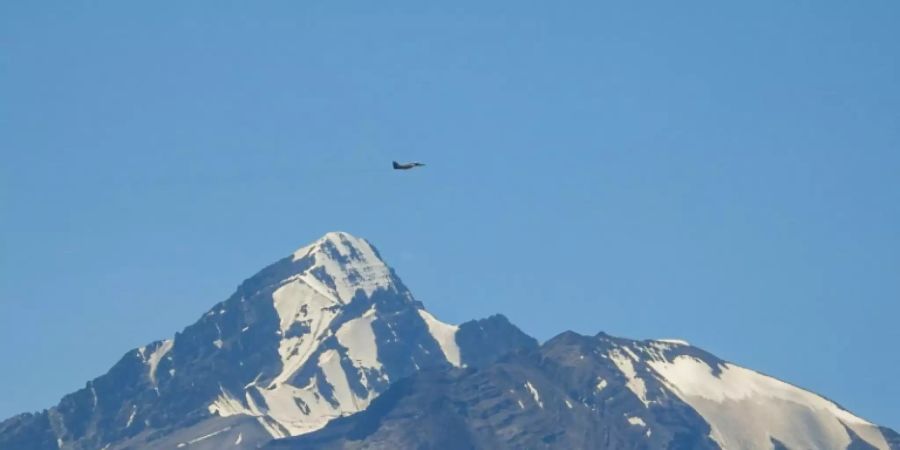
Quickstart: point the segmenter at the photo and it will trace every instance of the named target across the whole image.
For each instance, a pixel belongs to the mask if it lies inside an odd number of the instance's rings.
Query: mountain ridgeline
[[[861,449],[900,450],[899,434],[857,417],[823,397],[725,361],[681,341],[636,341],[604,335],[584,336],[568,331],[540,345],[500,315],[455,326],[439,321],[418,302],[368,241],[335,231],[260,271],[237,287],[236,292],[175,336],[129,351],[110,370],[43,412],[19,415],[0,423],[0,450],[249,449],[578,449]]]

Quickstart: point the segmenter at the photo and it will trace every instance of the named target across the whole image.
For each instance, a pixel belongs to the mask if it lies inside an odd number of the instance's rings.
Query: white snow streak
[[[428,312],[423,309],[418,309],[419,314],[425,322],[428,327],[430,333],[438,343],[448,362],[456,367],[460,367],[461,363],[460,355],[460,351],[455,338],[458,327],[441,322]]]
[[[690,343],[684,340],[678,339],[657,339],[654,341],[659,342],[684,346],[690,346]]]
[[[172,348],[174,344],[174,340],[170,339],[165,339],[149,357],[147,361],[149,367],[149,371],[148,373],[150,380],[154,387],[157,385],[156,378],[156,370],[161,360]]]
[[[196,443],[215,436],[228,431],[232,428],[230,426],[225,428],[203,436],[181,443],[177,445],[178,448],[182,448]]]
[[[608,353],[610,358],[626,378],[627,380],[626,386],[648,407],[647,392],[645,383],[642,378],[638,377],[632,361],[629,357],[623,355],[618,349],[614,349]],[[636,357],[632,351],[626,347],[622,347],[629,355],[636,359]]]
[[[94,386],[93,381],[91,381],[90,383],[89,381],[90,388],[92,395],[92,407],[95,408],[98,406],[98,398],[96,390]]]
[[[133,422],[137,412],[137,406],[133,404],[132,410],[129,417],[127,421],[126,428],[130,427]]]
[[[543,404],[541,400],[538,392],[529,381],[526,381],[525,386],[531,394],[534,400],[539,406],[539,407],[543,409]]]

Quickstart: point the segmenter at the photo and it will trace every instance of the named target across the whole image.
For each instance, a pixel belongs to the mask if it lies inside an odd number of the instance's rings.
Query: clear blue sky
[[[0,4],[0,306],[0,416],[47,407],[105,370],[129,349],[175,334],[265,265],[334,229],[370,238],[428,308],[445,321],[459,322],[501,312],[542,341],[566,329],[639,338],[682,337],[723,357],[824,394],[869,419],[900,430],[900,49],[900,3],[888,1],[636,2],[421,2],[229,2],[7,1]],[[419,159],[430,164],[424,170],[398,174],[388,170],[391,159]]]

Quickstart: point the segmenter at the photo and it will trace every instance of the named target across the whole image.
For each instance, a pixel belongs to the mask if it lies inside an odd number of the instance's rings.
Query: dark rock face
[[[456,335],[456,341],[460,349],[461,358],[470,366],[482,366],[493,361],[497,355],[501,355],[512,349],[534,350],[538,347],[537,340],[523,333],[510,323],[506,317],[498,314],[485,319],[471,321],[461,324]]]
[[[43,450],[58,449],[56,437],[52,432],[49,420],[49,415],[46,411],[38,414],[24,414],[8,419],[0,424],[0,449]]]
[[[891,450],[900,450],[900,434],[890,429],[885,427],[881,427],[880,429],[890,447]]]

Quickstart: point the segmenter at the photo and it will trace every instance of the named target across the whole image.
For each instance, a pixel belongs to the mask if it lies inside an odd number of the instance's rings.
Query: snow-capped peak
[[[337,302],[347,304],[360,288],[368,297],[379,288],[388,288],[392,286],[393,280],[390,268],[386,265],[372,245],[364,239],[359,238],[345,232],[329,232],[313,243],[299,249],[293,253],[293,262],[308,260],[311,266],[297,277],[313,288],[320,291]]]
[[[245,415],[256,417],[273,438],[306,433],[321,428],[333,418],[363,410],[393,379],[405,376],[421,368],[461,364],[455,338],[457,327],[440,322],[422,309],[369,242],[344,232],[331,232],[311,244],[297,250],[273,272],[274,285],[255,294],[270,298],[278,319],[277,328],[270,331],[278,336],[278,371],[270,378],[259,376],[240,390],[223,386],[218,397],[207,407],[208,411],[219,416]]]

